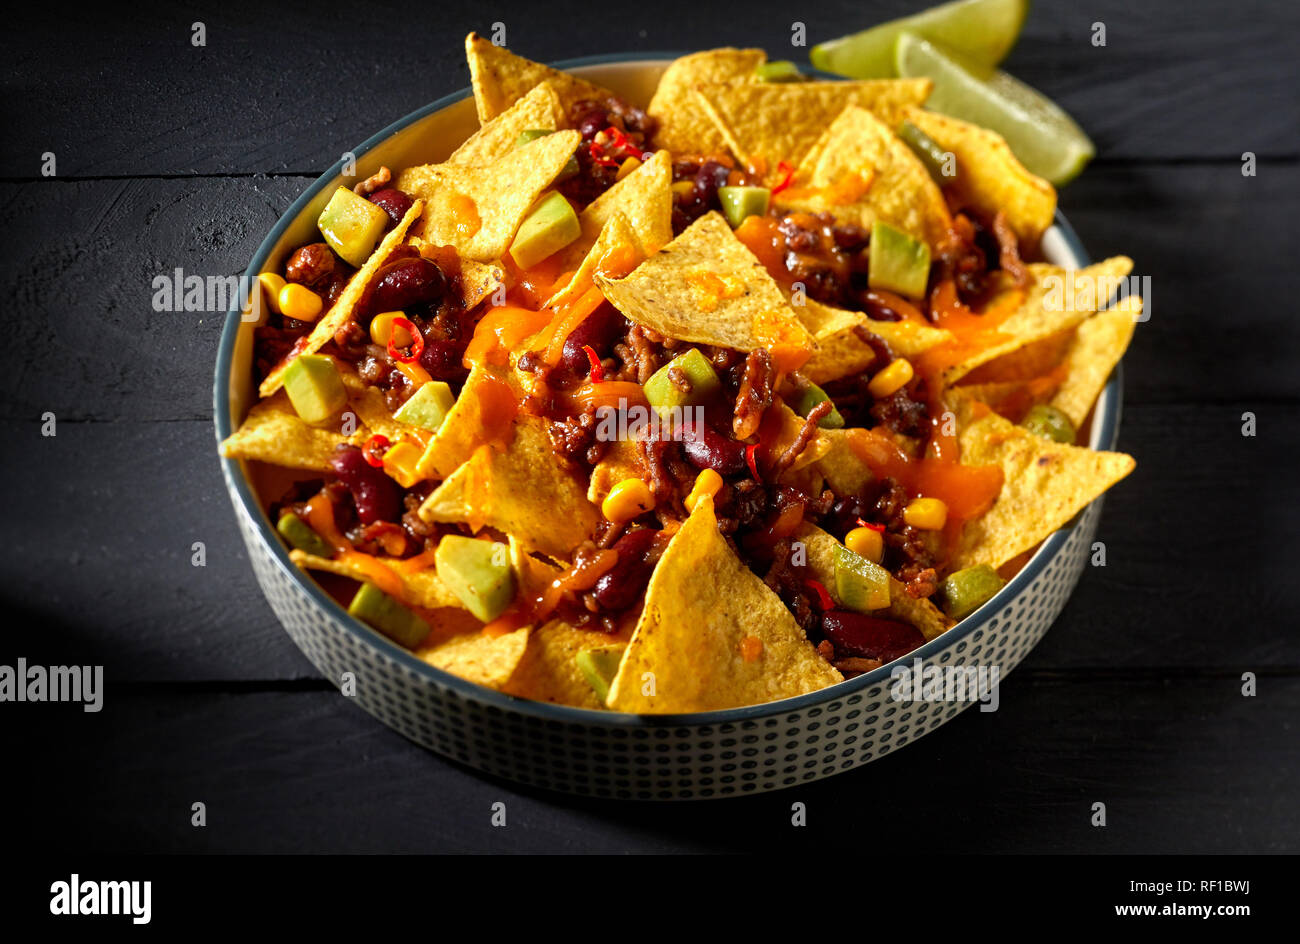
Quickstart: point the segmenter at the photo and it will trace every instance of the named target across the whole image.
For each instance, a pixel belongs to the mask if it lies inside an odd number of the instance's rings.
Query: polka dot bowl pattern
[[[388,726],[426,748],[484,772],[546,789],[595,797],[652,800],[705,799],[780,789],[834,775],[884,757],[949,721],[973,701],[895,701],[890,665],[830,688],[785,701],[732,710],[672,716],[637,716],[537,703],[500,694],[437,670],[357,621],[291,563],[239,462],[222,459],[223,474],[258,583],[286,632],[318,670],[336,686],[355,678],[355,702]],[[1053,623],[1088,562],[1102,503],[1099,498],[1065,528],[1048,538],[1018,575],[973,616],[903,659],[946,668],[995,666],[1004,680]],[[396,168],[443,157],[476,126],[468,90],[462,90],[402,119],[356,149],[354,179],[365,178],[383,164]],[[255,397],[250,380],[252,328],[237,308],[229,314],[218,354],[214,400],[217,441],[227,437]],[[309,239],[318,213],[342,178],[342,160],[295,202],[253,257],[250,274],[281,263],[289,251]],[[636,57],[608,57],[561,64],[633,100],[646,101],[670,55],[640,55]],[[1100,398],[1089,439],[1096,449],[1114,445],[1119,422],[1121,381],[1118,369]],[[1044,255],[1061,265],[1083,266],[1088,259],[1068,223],[1061,216],[1044,240]]]

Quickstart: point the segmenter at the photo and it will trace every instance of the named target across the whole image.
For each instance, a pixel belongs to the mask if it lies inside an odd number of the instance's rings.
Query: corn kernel
[[[867,527],[860,527],[852,530],[846,535],[844,543],[848,550],[874,563],[879,564],[883,557],[884,544],[881,532]]]
[[[417,388],[432,381],[431,375],[419,364],[415,362],[404,362],[398,361],[395,366],[410,382],[413,386]]]
[[[945,526],[948,512],[946,504],[940,499],[923,497],[915,499],[908,504],[904,510],[904,519],[907,524],[922,530],[941,530]]]
[[[625,522],[655,507],[655,498],[648,486],[642,480],[635,478],[628,478],[617,483],[611,488],[602,503],[601,510],[607,520],[617,523]]]
[[[278,298],[280,312],[286,317],[301,321],[313,321],[319,316],[323,308],[323,301],[318,294],[302,285],[295,283],[288,283],[280,290]]]
[[[270,272],[259,274],[258,279],[261,287],[264,291],[264,297],[269,303],[273,310],[280,314],[279,301],[279,295],[286,283],[280,275]]]
[[[705,469],[699,473],[692,489],[684,501],[685,506],[688,512],[692,512],[699,501],[706,497],[711,497],[717,494],[723,483],[721,476],[714,469]]]
[[[404,311],[390,311],[377,314],[371,320],[369,330],[372,341],[376,344],[386,347],[393,334],[395,318],[405,318]],[[405,328],[398,328],[396,346],[405,348],[410,345],[413,339]]]
[[[410,488],[424,477],[417,471],[417,465],[422,455],[422,450],[410,442],[403,440],[390,446],[385,452],[383,458],[383,470],[404,488]]]
[[[693,180],[684,180],[672,184],[671,188],[674,193],[684,199],[690,197],[694,190],[694,184]]]
[[[642,162],[635,157],[628,157],[620,166],[616,174],[616,181],[623,179],[640,167]]]
[[[913,366],[906,358],[896,358],[872,378],[868,385],[869,392],[876,398],[884,398],[892,395],[911,381],[914,375]]]

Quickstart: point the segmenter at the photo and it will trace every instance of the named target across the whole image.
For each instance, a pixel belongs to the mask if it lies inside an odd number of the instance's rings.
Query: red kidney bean
[[[413,199],[404,192],[394,188],[388,188],[372,192],[367,199],[383,209],[394,223],[400,222],[413,204]]]
[[[387,311],[406,310],[417,305],[438,302],[442,297],[446,287],[446,278],[440,267],[433,262],[422,257],[407,257],[385,265],[376,275],[368,306],[370,312],[375,314]]]
[[[626,318],[611,305],[601,305],[570,333],[564,344],[561,362],[564,367],[576,373],[585,375],[591,367],[583,346],[590,345],[602,359],[610,354],[613,343],[628,330],[629,324]]]
[[[464,380],[469,372],[463,365],[464,344],[449,340],[427,341],[419,360],[420,365],[435,379],[450,382]]]
[[[908,624],[844,610],[835,610],[822,614],[822,632],[834,645],[838,655],[875,659],[887,663],[912,651],[925,642],[923,633]]]
[[[718,187],[725,186],[730,172],[729,168],[719,162],[710,160],[705,162],[696,174],[694,180],[694,187],[697,199],[704,203],[709,204],[713,203]]]
[[[651,528],[641,528],[625,533],[612,547],[619,554],[617,563],[597,580],[594,589],[594,595],[598,603],[607,610],[620,611],[632,605],[640,596],[651,576],[657,556],[652,554],[655,549],[655,540],[660,532]]]
[[[331,467],[341,483],[347,487],[353,498],[361,524],[370,524],[376,521],[400,521],[402,513],[401,489],[381,468],[372,467],[366,460],[357,446],[345,445],[336,450],[330,460]]]
[[[731,439],[715,431],[706,424],[699,424],[692,420],[683,424],[682,430],[683,450],[688,461],[698,469],[710,468],[722,475],[736,474],[747,468],[745,457],[745,444]]]

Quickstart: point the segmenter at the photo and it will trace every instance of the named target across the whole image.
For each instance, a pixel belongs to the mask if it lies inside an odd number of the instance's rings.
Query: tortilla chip
[[[816,212],[832,212],[840,223],[855,223],[867,229],[880,220],[925,241],[934,253],[947,235],[953,222],[941,191],[912,149],[869,110],[850,105],[833,121],[797,170],[796,186],[774,197],[779,206]],[[865,192],[848,202],[843,188],[857,179],[866,184]]]
[[[366,385],[354,371],[346,367],[340,370],[349,400],[349,408],[354,412],[358,419],[371,433],[383,435],[391,442],[396,442],[406,434],[414,432],[414,428],[396,419],[389,408],[383,391],[376,387]]]
[[[763,452],[767,460],[774,461],[794,443],[805,424],[805,420],[783,400],[778,399],[764,413],[758,436],[760,442],[764,443]],[[779,481],[788,482],[793,474],[814,464],[830,450],[831,444],[824,434],[826,430],[819,428]]]
[[[672,240],[672,162],[668,151],[659,150],[639,167],[599,196],[580,213],[581,237],[562,251],[561,272],[581,262],[597,241],[605,226],[616,215],[623,215],[646,253],[654,253]]]
[[[1064,330],[1053,333],[1024,345],[989,361],[972,370],[961,378],[960,384],[964,389],[967,385],[976,386],[999,383],[1023,383],[1043,376],[1060,365],[1073,342],[1077,328],[1072,326]]]
[[[491,164],[515,147],[522,132],[529,130],[541,130],[556,131],[564,117],[557,94],[549,83],[541,82],[502,113],[484,124],[479,130],[469,138],[446,160],[446,164],[454,166],[481,166]]]
[[[1081,427],[1096,400],[1128,346],[1142,311],[1142,298],[1130,296],[1121,300],[1111,309],[1097,313],[1079,326],[1065,360],[1067,372],[1065,381],[1050,402],[1068,416],[1076,428]]]
[[[369,430],[359,429],[350,438],[333,429],[311,426],[300,418],[284,392],[278,393],[254,405],[238,430],[221,443],[220,451],[226,458],[258,461],[279,466],[317,471],[330,471],[329,460],[338,446],[349,442],[359,445],[370,436]]]
[[[825,454],[818,460],[817,468],[825,478],[826,485],[839,495],[856,495],[862,493],[875,477],[849,445],[849,429],[828,429],[821,432],[830,445]]]
[[[581,141],[577,131],[559,131],[511,149],[492,164],[484,166],[424,165],[408,168],[398,176],[397,188],[426,200],[427,211],[415,235],[435,245],[452,245],[462,257],[485,263],[503,258],[518,228],[540,194],[553,182]],[[478,226],[466,225],[465,209],[471,202],[478,217]]]
[[[472,32],[466,37],[466,52],[479,120],[485,124],[504,112],[542,82],[549,83],[559,98],[561,119],[566,117],[572,104],[585,99],[604,99],[613,94],[605,89],[568,74],[518,56]]]
[[[626,249],[639,258],[644,258],[645,251],[630,223],[622,213],[616,211],[605,224],[595,242],[591,247],[568,282],[547,301],[546,307],[557,311],[582,295],[592,287],[594,274],[599,270],[607,254],[618,249]]]
[[[895,322],[876,321],[859,312],[848,311],[820,303],[807,298],[801,306],[792,307],[817,344],[817,349],[801,370],[808,379],[819,384],[859,372],[873,363],[876,356],[870,345],[859,338],[854,329],[858,325],[884,340],[892,351],[899,356],[911,359],[940,344],[952,340],[952,334],[945,330],[907,320]]]
[[[461,601],[446,586],[437,575],[435,568],[431,566],[413,573],[404,573],[395,566],[396,562],[381,558],[375,559],[393,571],[401,581],[405,597],[404,602],[424,609],[463,608]],[[370,579],[365,570],[349,563],[316,556],[296,549],[290,551],[290,559],[304,570],[318,570],[332,573],[359,581],[366,581]]]
[[[926,598],[914,598],[909,595],[901,582],[890,577],[890,605],[870,614],[882,618],[891,618],[911,625],[921,631],[928,642],[956,624]],[[804,543],[808,567],[819,582],[829,589],[835,588],[835,549],[841,544],[832,535],[813,525],[805,523],[794,535],[795,539]]]
[[[693,91],[698,86],[753,78],[759,65],[766,61],[766,53],[760,49],[719,48],[696,53],[679,58],[671,63],[660,79],[657,89],[646,111],[660,123],[655,135],[655,144],[678,155],[707,155],[723,151],[728,144],[716,124],[695,99]]]
[[[1057,195],[1051,184],[1029,172],[1014,155],[1004,139],[997,133],[947,116],[917,108],[905,109],[904,117],[956,158],[957,176],[947,187],[954,191],[961,206],[969,206],[990,221],[1000,210],[1010,226],[1025,246],[1037,246],[1043,232],[1053,224]]]
[[[374,275],[387,259],[391,252],[404,241],[407,232],[424,211],[424,202],[417,199],[399,223],[385,236],[365,264],[354,273],[336,302],[322,315],[309,335],[303,348],[295,349],[273,368],[259,388],[259,396],[267,397],[279,390],[283,382],[283,373],[293,359],[304,354],[313,354],[332,339],[336,331],[350,319],[357,304]]]
[[[622,279],[610,279],[596,273],[595,280],[609,300],[629,318],[661,334],[689,342],[717,345],[747,351],[776,346],[812,350],[814,342],[786,301],[785,296],[758,259],[734,234],[720,214],[714,211],[700,218],[669,244]]]
[[[417,471],[425,477],[433,479],[446,479],[468,460],[483,441],[484,429],[482,403],[478,391],[506,380],[504,372],[489,365],[475,364],[471,368],[468,376],[455,402],[426,448],[417,465]]]
[[[517,418],[514,438],[502,452],[489,445],[479,446],[470,459],[460,466],[429,496],[419,510],[420,517],[429,522],[468,522],[475,530],[484,523],[517,538],[525,546],[567,561],[578,544],[590,538],[600,519],[599,510],[586,498],[585,487],[556,461],[544,420],[522,414]]]
[[[888,128],[895,128],[905,108],[922,104],[933,86],[929,79],[877,79],[847,82],[807,82],[793,83],[733,82],[706,85],[695,91],[696,101],[713,120],[733,154],[748,167],[771,181],[779,178],[778,164],[783,161],[792,167],[798,167],[826,130],[847,106],[855,105],[872,111]]]
[[[535,700],[592,709],[601,709],[605,707],[583,675],[576,662],[577,655],[587,650],[617,647],[625,644],[630,634],[626,631],[614,635],[603,630],[575,627],[560,620],[554,620],[533,630],[523,657],[509,680],[502,688],[506,693]]]
[[[974,384],[962,384],[954,389],[964,396],[987,405],[1000,415],[1014,423],[1019,423],[1032,406],[1049,402],[1061,385],[1064,376],[1063,372],[1055,370],[1042,376],[1028,380],[996,381]]]
[[[604,456],[593,466],[588,487],[587,498],[594,504],[599,505],[616,483],[631,478],[646,479],[647,473],[638,442],[632,439],[618,439],[611,443]]]
[[[468,681],[494,689],[500,689],[512,676],[524,655],[532,630],[530,626],[497,636],[488,635],[480,631],[462,632],[443,639],[432,645],[417,650],[416,655],[427,663]]]
[[[996,567],[1039,544],[1135,467],[1134,458],[1122,453],[1095,451],[1080,447],[1060,444],[1033,434],[1013,424],[984,406],[955,393],[951,400],[957,416],[962,463],[966,465],[998,465],[1004,472],[1004,483],[996,503],[983,517],[966,522],[951,568],[955,570],[983,563]]]
[[[762,580],[749,571],[719,533],[711,499],[701,500],[671,541],[657,565],[646,592],[644,608],[606,701],[611,709],[634,712],[657,713],[704,711],[764,703],[815,691],[843,680],[843,676],[820,657],[780,598]],[[762,645],[750,662],[741,655],[742,643],[750,638]]]

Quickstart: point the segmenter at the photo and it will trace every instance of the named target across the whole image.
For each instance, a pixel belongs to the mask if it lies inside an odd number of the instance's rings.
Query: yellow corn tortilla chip
[[[610,691],[607,705],[614,710],[650,713],[707,711],[769,702],[818,690],[843,680],[842,675],[820,657],[780,598],[743,564],[719,532],[711,498],[700,501],[668,545],[647,587],[644,608]],[[762,646],[750,662],[742,654],[742,644],[750,636]]]
[[[873,616],[892,619],[909,624],[920,630],[928,642],[955,624],[927,598],[913,598],[906,591],[902,583],[890,577],[890,606],[872,612]],[[832,593],[835,586],[835,548],[841,545],[833,536],[814,525],[804,523],[794,535],[795,540],[803,542],[806,551],[807,565],[816,579]]]
[[[695,53],[676,59],[661,77],[655,93],[646,112],[660,123],[655,135],[655,144],[678,155],[697,154],[703,156],[722,152],[728,144],[715,123],[694,98],[693,90],[698,86],[753,78],[759,65],[766,61],[766,53],[760,49],[719,48]]]
[[[783,400],[777,399],[765,414],[760,429],[760,438],[767,456],[774,460],[795,442],[805,423],[805,419],[796,412]],[[789,481],[794,473],[814,464],[830,450],[831,444],[824,434],[826,430],[818,429],[781,479],[782,483]]]
[[[949,187],[955,191],[961,205],[973,208],[982,216],[991,220],[1000,210],[1010,226],[1025,246],[1037,246],[1043,232],[1053,224],[1057,195],[1051,184],[1029,172],[1014,155],[1004,139],[996,133],[951,117],[917,108],[908,108],[904,117],[956,158],[957,175]]]
[[[863,107],[849,106],[832,122],[798,170],[795,187],[774,197],[779,206],[816,212],[832,212],[838,221],[855,223],[867,229],[880,220],[927,242],[933,253],[948,234],[952,221],[942,193],[915,153],[892,129]],[[862,194],[854,196],[863,184],[867,188]],[[843,191],[846,183],[852,186],[852,191]]]
[[[592,469],[588,486],[587,497],[594,505],[599,505],[616,483],[631,478],[645,479],[648,474],[641,456],[638,443],[631,439],[619,439],[614,441],[601,459]]]
[[[624,216],[644,250],[649,253],[655,252],[672,240],[672,163],[668,151],[660,150],[638,168],[595,199],[579,216],[581,237],[562,250],[562,271],[576,265],[587,256],[608,222],[616,215]]]
[[[523,656],[511,677],[502,689],[506,693],[535,700],[592,709],[601,709],[605,707],[583,675],[575,659],[583,651],[624,646],[630,634],[627,630],[613,635],[600,629],[575,627],[560,620],[553,620],[533,630]]]
[[[955,570],[982,563],[996,568],[1039,543],[1136,467],[1132,456],[1060,444],[1035,435],[955,392],[950,401],[957,417],[962,464],[969,465],[997,465],[1004,471],[1004,485],[995,503],[984,516],[966,523],[951,567]]]
[[[877,79],[847,82],[809,82],[793,83],[733,82],[705,85],[695,90],[696,101],[713,120],[733,154],[746,165],[771,180],[779,178],[779,161],[797,168],[825,131],[847,106],[855,105],[872,111],[888,128],[894,128],[906,107],[920,105],[928,95],[933,84],[927,79]]]
[[[1142,298],[1130,296],[1121,300],[1112,308],[1094,315],[1079,326],[1065,359],[1067,370],[1066,379],[1051,400],[1051,405],[1063,411],[1077,428],[1081,426],[1129,344],[1142,311]]]
[[[356,373],[347,366],[340,370],[349,399],[349,407],[355,414],[360,422],[372,433],[383,435],[391,442],[397,442],[404,434],[413,432],[413,428],[395,419],[387,404],[383,391],[375,387],[366,385]]]
[[[507,110],[487,122],[449,157],[444,163],[455,166],[479,166],[491,164],[515,147],[522,132],[529,130],[556,131],[563,117],[558,95],[548,82],[541,82],[511,105]]]
[[[811,350],[815,344],[760,261],[736,237],[720,214],[710,211],[624,279],[609,279],[597,273],[594,278],[608,299],[630,319],[668,337],[748,351],[781,345]]]
[[[417,471],[426,478],[446,479],[470,458],[476,448],[482,444],[484,434],[482,404],[479,392],[489,386],[505,381],[507,376],[505,371],[489,365],[474,364],[455,402],[426,448],[417,465]]]
[[[434,644],[417,650],[416,655],[427,663],[468,681],[494,689],[500,689],[512,676],[524,655],[532,630],[530,626],[497,636],[487,635],[480,631],[461,632],[442,639]]]
[[[501,265],[493,263],[481,263],[471,259],[458,259],[459,271],[455,280],[456,289],[466,310],[471,310],[505,282],[505,270]],[[427,258],[431,257],[436,245],[418,236],[414,236],[409,241],[410,245]],[[452,273],[445,273],[450,277]]]
[[[413,573],[404,573],[385,558],[375,558],[382,564],[394,572],[402,582],[405,596],[404,602],[424,609],[463,608],[461,601],[446,587],[432,566]],[[317,556],[295,549],[290,552],[290,558],[302,569],[328,572],[360,581],[370,580],[365,570],[347,563]]]
[[[869,345],[860,339],[854,329],[859,326],[884,340],[896,355],[911,359],[938,345],[952,340],[951,332],[912,321],[884,322],[870,319],[865,314],[837,308],[806,298],[803,305],[794,305],[794,310],[817,344],[817,350],[800,371],[810,380],[819,384],[862,371],[874,361],[876,355]]]
[[[644,257],[645,251],[632,226],[621,212],[615,212],[604,225],[595,242],[590,248],[569,281],[547,301],[546,308],[558,310],[585,293],[593,284],[593,277],[607,254],[618,248],[627,248],[640,257]]]
[[[1013,423],[1019,423],[1032,406],[1049,402],[1059,387],[1062,379],[1050,374],[1027,380],[995,381],[970,384],[963,383],[954,389],[963,396],[985,404]]]
[[[1053,333],[1023,345],[984,363],[962,376],[959,385],[964,388],[968,385],[976,386],[995,383],[1023,383],[1045,375],[1060,365],[1073,341],[1077,328],[1072,326],[1064,330]]]
[[[311,426],[301,419],[285,394],[281,391],[254,405],[238,429],[220,445],[221,455],[231,459],[253,460],[280,466],[318,471],[330,471],[329,460],[338,446],[349,442],[359,445],[371,434],[361,427],[350,438],[335,429]]]
[[[553,182],[581,140],[577,131],[559,131],[509,150],[492,164],[484,166],[424,165],[408,168],[398,176],[397,188],[423,199],[428,207],[414,234],[433,244],[454,246],[461,257],[485,263],[500,259],[506,253],[518,228],[539,195]],[[465,212],[472,205],[478,224],[467,223]]]
[[[542,82],[549,83],[559,97],[562,119],[566,117],[572,104],[585,99],[606,99],[612,92],[578,78],[516,55],[473,32],[466,37],[466,52],[479,120],[485,124],[500,114]]]
[[[577,545],[591,536],[600,518],[598,509],[586,499],[586,489],[571,472],[561,467],[554,455],[544,421],[524,414],[517,418],[514,437],[502,452],[482,445],[433,492],[419,509],[420,516],[428,522],[464,522],[489,525],[518,539],[526,548],[568,560]]]
[[[273,368],[259,388],[259,395],[266,398],[279,390],[283,382],[283,374],[290,361],[298,356],[314,353],[332,339],[336,331],[350,319],[357,304],[374,275],[387,259],[391,252],[404,241],[407,232],[424,211],[424,202],[417,199],[399,223],[385,236],[365,264],[355,272],[335,303],[320,318],[309,335],[303,348],[293,352]]]
[[[861,493],[874,478],[873,474],[850,447],[848,437],[850,429],[829,429],[821,431],[830,446],[815,466],[825,478],[826,485],[840,495],[853,495]]]

